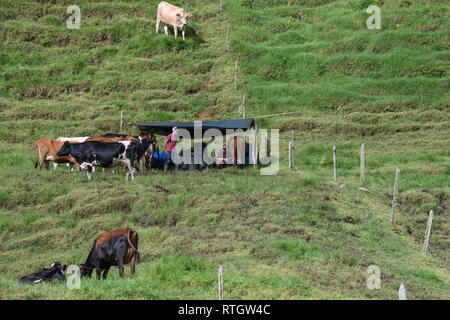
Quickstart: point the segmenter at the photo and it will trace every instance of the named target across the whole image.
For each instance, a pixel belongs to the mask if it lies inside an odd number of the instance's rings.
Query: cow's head
[[[71,150],[71,146],[70,142],[66,141],[57,153],[57,156],[65,156],[69,155]]]
[[[60,262],[54,262],[51,266],[49,270],[50,270],[50,273],[54,276],[51,278],[55,278],[60,281],[65,281],[66,279],[64,272],[67,268],[67,266],[66,265],[62,266]]]
[[[176,15],[177,17],[177,24],[180,29],[185,28],[187,25],[187,19],[191,17],[192,17],[192,13],[187,13],[184,9],[180,9]]]

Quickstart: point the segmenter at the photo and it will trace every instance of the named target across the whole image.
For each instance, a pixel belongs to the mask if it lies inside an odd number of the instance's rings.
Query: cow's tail
[[[37,168],[39,160],[39,149],[36,143],[35,142],[36,154],[35,168]]]
[[[127,240],[132,249],[134,249],[136,258],[136,262],[139,263],[140,261],[140,254],[136,247],[131,243],[130,238],[130,233],[133,232],[133,233],[137,238],[137,233],[131,229],[130,229],[127,234]]]

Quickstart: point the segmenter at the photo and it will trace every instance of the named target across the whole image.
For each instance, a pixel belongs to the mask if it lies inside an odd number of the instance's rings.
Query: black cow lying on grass
[[[65,281],[66,279],[64,272],[66,269],[66,265],[62,266],[60,262],[54,262],[49,269],[45,269],[45,268],[41,271],[23,277],[18,281],[21,283],[38,283],[44,281],[50,282],[51,281],[55,279],[59,281]]]

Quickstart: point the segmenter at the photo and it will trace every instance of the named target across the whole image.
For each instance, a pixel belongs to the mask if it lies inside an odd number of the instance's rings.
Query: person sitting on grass
[[[174,150],[175,150],[175,146],[178,140],[178,138],[177,127],[173,127],[172,132],[172,133],[168,135],[164,143],[164,148],[166,155],[166,160],[164,164],[164,172],[167,172],[168,170],[169,163],[171,162],[171,155]],[[175,170],[178,170],[178,164],[175,164]]]
[[[220,168],[224,166],[228,160],[226,156],[226,145],[223,145],[223,147],[221,151],[219,151],[218,156],[216,160],[216,166]]]

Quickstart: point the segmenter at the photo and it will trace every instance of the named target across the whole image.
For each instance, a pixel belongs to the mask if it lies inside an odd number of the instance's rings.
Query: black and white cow
[[[66,265],[62,266],[60,262],[54,262],[49,269],[44,268],[42,271],[36,272],[24,277],[20,278],[19,283],[37,283],[45,281],[49,282],[55,279],[59,281],[65,281],[66,279],[64,272],[66,269]]]
[[[111,168],[123,165],[125,165],[126,173],[126,179],[127,181],[130,173],[134,181],[134,175],[136,171],[135,166],[136,156],[137,158],[138,143],[131,141],[108,142],[96,141],[89,141],[84,143],[72,144],[66,141],[58,152],[58,155],[71,155],[82,168],[87,170],[88,179],[91,180],[92,170],[93,166],[99,166],[105,168]]]
[[[149,152],[154,149],[150,149],[151,143],[156,143],[156,141],[154,135],[151,135],[152,139],[149,138],[151,134],[143,132],[140,132],[138,136],[133,136],[134,138],[139,139],[140,143],[138,146],[137,152],[137,156],[135,164],[136,164],[136,169],[139,170],[140,162],[143,158],[145,153]],[[107,133],[102,135],[104,137],[120,137],[124,138],[128,136],[124,134]]]

